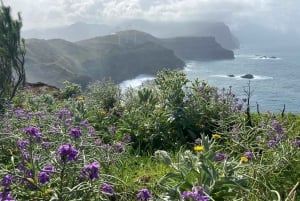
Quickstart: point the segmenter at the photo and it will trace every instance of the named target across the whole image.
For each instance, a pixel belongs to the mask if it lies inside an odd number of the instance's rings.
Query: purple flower
[[[269,140],[268,142],[268,146],[270,147],[274,147],[273,148],[277,146],[278,142],[275,140]]]
[[[50,175],[46,172],[40,172],[38,175],[38,179],[39,183],[44,184],[50,181]]]
[[[130,141],[132,140],[130,135],[125,135],[123,138],[123,142],[128,143],[132,142]]]
[[[292,141],[292,145],[296,147],[300,147],[300,140],[294,139],[296,140]]]
[[[116,127],[114,126],[110,126],[108,130],[110,133],[114,134],[116,131]]]
[[[118,142],[114,143],[112,147],[113,147],[114,151],[117,153],[123,153],[125,151],[125,147],[124,144],[121,143],[121,142]]]
[[[29,140],[18,140],[17,142],[18,148],[22,150],[22,149],[26,149],[29,144]]]
[[[207,201],[209,200],[208,195],[207,197],[204,193],[204,188],[200,186],[196,186],[192,188],[192,191],[184,191],[181,196],[184,199],[190,199],[190,198],[194,201]]]
[[[54,172],[55,171],[55,167],[53,165],[49,164],[47,165],[45,165],[42,169],[43,171],[48,172]]]
[[[243,156],[246,157],[250,162],[252,160],[254,155],[253,156],[253,152],[247,151],[249,152],[244,152]]]
[[[137,197],[138,200],[148,201],[152,196],[148,190],[149,189],[144,188],[146,189],[142,189],[138,192]]]
[[[94,135],[96,132],[94,127],[93,126],[89,126],[88,129],[88,131],[90,135]]]
[[[224,160],[228,157],[228,155],[223,153],[216,153],[216,155],[214,157],[214,161],[219,162],[223,161]]]
[[[88,120],[84,120],[81,122],[80,123],[81,128],[82,126],[86,126],[85,127],[89,126],[89,124]]]
[[[72,119],[67,119],[65,120],[65,124],[67,127],[71,126],[72,122]]]
[[[70,134],[73,138],[77,139],[80,138],[80,137],[82,134],[80,129],[78,128],[73,128],[70,130]]]
[[[12,176],[10,175],[5,175],[2,180],[1,183],[1,185],[6,187],[10,185],[12,181]]]
[[[36,141],[40,141],[41,137],[42,137],[44,136],[40,133],[40,129],[36,127],[32,126],[28,127],[27,127],[23,129],[24,132],[32,138],[38,140]]]
[[[98,162],[94,162],[89,165],[83,168],[82,172],[81,173],[80,177],[83,177],[87,175],[88,173],[89,179],[91,179],[92,180],[98,178],[98,174],[100,166]]]
[[[57,112],[59,120],[60,119],[64,119],[62,118],[70,117],[71,116],[71,112],[67,109],[63,108],[65,109],[60,110]]]
[[[282,127],[281,126],[278,121],[274,120],[272,123],[272,125],[273,129],[279,133],[282,133],[283,131]]]
[[[56,154],[60,156],[62,161],[64,162],[69,161],[76,160],[77,154],[78,156],[78,151],[69,144],[64,144],[66,145],[61,145],[56,153]]]
[[[114,193],[114,185],[109,184],[105,183],[104,182],[101,186],[101,192],[102,192],[109,195],[113,195]]]
[[[0,200],[3,201],[15,201],[15,198],[14,200],[11,194],[11,190],[9,189],[4,189],[4,192],[1,192],[0,195]]]
[[[41,145],[43,148],[47,148],[51,146],[52,144],[49,142],[42,142]]]

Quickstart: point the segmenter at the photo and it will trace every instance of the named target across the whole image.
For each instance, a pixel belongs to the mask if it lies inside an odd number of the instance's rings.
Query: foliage
[[[77,96],[81,94],[82,90],[80,85],[75,83],[72,83],[68,81],[65,81],[64,84],[65,85],[63,90],[62,92],[63,98],[68,98]]]
[[[229,90],[218,90],[204,82],[186,80],[184,73],[161,71],[154,83],[138,89],[130,89],[121,94],[119,87],[107,80],[91,84],[85,93],[70,85],[68,99],[58,99],[49,94],[34,95],[30,90],[18,93],[11,103],[5,105],[5,113],[1,116],[0,127],[0,196],[2,200],[132,200],[246,200],[276,200],[294,201],[299,200],[300,141],[299,137],[300,119],[299,115],[291,114],[284,116],[277,114],[251,114],[252,126],[247,124],[247,117],[243,108],[244,100],[238,98]]]
[[[1,71],[0,80],[0,107],[7,99],[10,100],[14,97],[19,86],[24,85],[25,81],[25,71],[24,66],[25,46],[24,41],[25,40],[21,39],[20,33],[22,25],[22,21],[19,13],[18,15],[18,19],[14,20],[11,16],[11,12],[10,7],[6,7],[3,3],[1,3],[0,10],[0,73]]]

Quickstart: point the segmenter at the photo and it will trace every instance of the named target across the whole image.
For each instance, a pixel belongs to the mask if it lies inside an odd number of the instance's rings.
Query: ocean
[[[252,95],[250,100],[251,104],[251,111],[256,113],[256,104],[259,104],[260,112],[266,112],[268,111],[276,113],[281,112],[285,104],[285,112],[288,113],[288,112],[300,114],[300,46],[280,46],[266,47],[244,46],[235,51],[235,59],[231,60],[209,61],[186,61],[186,66],[183,70],[186,74],[188,79],[193,80],[197,78],[205,81],[209,84],[217,87],[221,90],[223,88],[228,89],[230,85],[234,94],[241,98],[245,97],[245,93],[244,91],[248,86],[250,79],[250,84]],[[153,76],[145,75],[141,75],[136,78],[121,83],[121,87],[125,88],[129,86],[136,87],[138,86],[146,80],[153,79],[155,78]],[[255,77],[251,79],[240,78],[241,76],[246,74],[251,74]],[[232,75],[234,77],[229,77],[228,75]]]

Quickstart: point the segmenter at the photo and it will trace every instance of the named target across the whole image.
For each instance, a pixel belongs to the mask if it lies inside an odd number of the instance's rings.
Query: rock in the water
[[[229,74],[228,77],[235,77],[235,75],[231,74]]]
[[[249,79],[253,79],[255,77],[251,74],[246,74],[240,77],[242,78]]]

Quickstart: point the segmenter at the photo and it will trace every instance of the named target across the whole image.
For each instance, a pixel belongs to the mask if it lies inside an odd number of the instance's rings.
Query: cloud
[[[4,0],[5,4],[11,5],[14,11],[20,11],[23,17],[25,29],[40,27],[58,26],[73,23],[79,21],[94,23],[108,23],[111,21],[115,21],[128,18],[132,18],[145,19],[155,21],[178,21],[201,20],[223,21],[228,24],[234,27],[238,27],[245,22],[250,22],[260,24],[276,30],[286,31],[292,28],[296,30],[297,19],[300,19],[300,15],[297,10],[300,6],[300,1],[296,0],[277,1],[273,0],[33,0]]]

